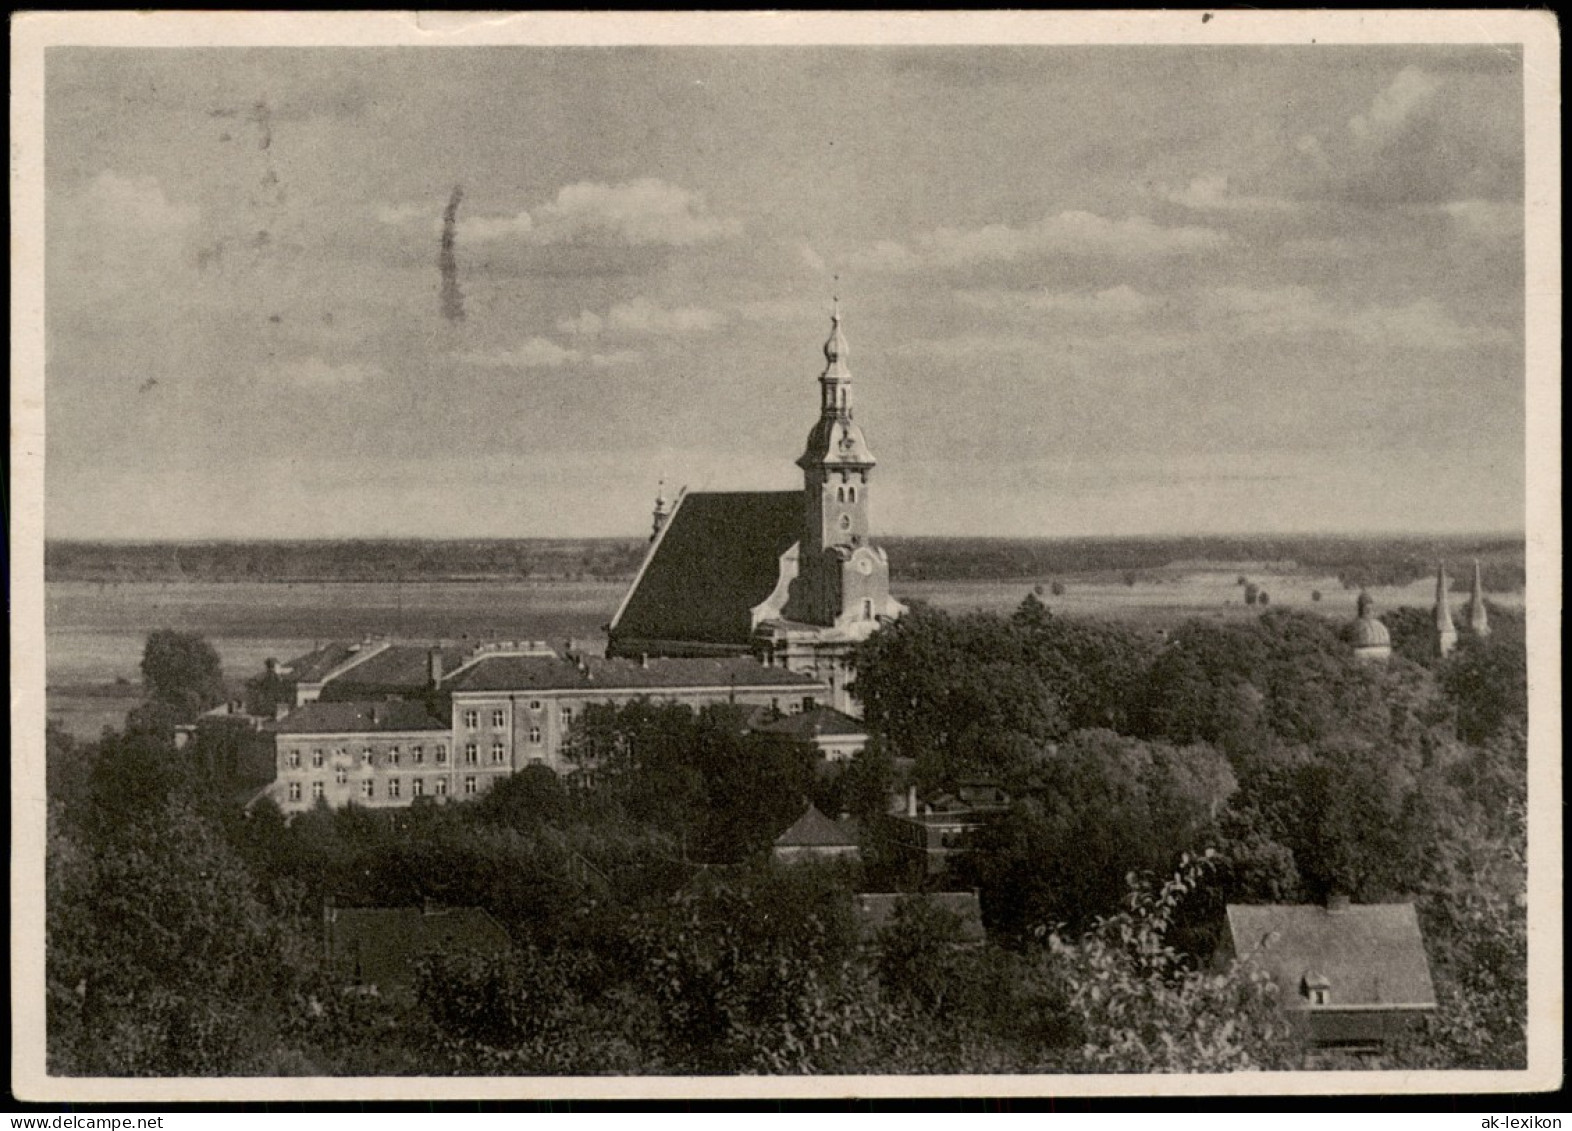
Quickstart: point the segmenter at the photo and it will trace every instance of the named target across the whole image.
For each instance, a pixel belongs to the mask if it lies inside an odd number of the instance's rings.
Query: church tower
[[[807,506],[804,551],[815,557],[831,546],[857,546],[869,537],[868,491],[871,472],[876,463],[860,427],[853,421],[852,376],[846,362],[850,352],[843,330],[837,301],[832,314],[832,331],[823,349],[827,365],[820,377],[820,415],[809,435],[803,455],[796,461],[804,473],[805,502]]]
[[[849,349],[837,300],[833,310],[831,331],[823,350],[827,365],[820,376],[819,414],[797,463],[803,473],[804,525],[797,555],[797,576],[791,583],[783,616],[801,624],[856,630],[861,636],[877,627],[878,618],[898,616],[902,609],[889,595],[887,557],[869,541],[871,474],[877,463],[860,426],[854,420],[852,376],[848,365]]]
[[[1437,654],[1443,658],[1449,655],[1456,646],[1458,634],[1451,613],[1448,590],[1448,581],[1443,561],[1438,568],[1434,614]]]

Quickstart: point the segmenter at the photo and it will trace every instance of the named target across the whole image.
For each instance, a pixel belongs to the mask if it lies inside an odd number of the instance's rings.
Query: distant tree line
[[[52,540],[44,546],[47,581],[408,581],[516,578],[630,580],[648,548],[645,539],[405,540],[242,541],[120,543]],[[1000,580],[1103,573],[1133,585],[1143,571],[1158,570],[1178,561],[1291,561],[1300,569],[1338,577],[1346,587],[1402,585],[1432,574],[1438,557],[1457,562],[1479,557],[1486,590],[1493,592],[1521,591],[1524,579],[1522,540],[1374,538],[1356,539],[1303,536],[1291,538],[1023,539],[896,537],[880,539],[890,552],[893,581]]]
[[[230,541],[175,543],[125,543],[50,541],[45,545],[45,574],[48,581],[369,582],[519,579],[619,580],[631,577],[642,559],[647,543],[631,539],[505,539],[450,541],[406,539],[402,540]]]

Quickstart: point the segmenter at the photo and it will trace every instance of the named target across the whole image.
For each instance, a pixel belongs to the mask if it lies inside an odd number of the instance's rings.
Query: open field
[[[46,661],[50,715],[83,737],[95,737],[105,724],[118,724],[137,699],[138,666],[147,632],[162,626],[202,633],[217,649],[232,683],[259,672],[266,657],[288,659],[331,639],[375,634],[413,640],[597,638],[625,589],[625,582],[518,580],[482,582],[118,582],[50,582],[46,587]],[[1185,568],[1144,571],[1133,586],[1103,574],[1059,577],[1066,592],[1054,596],[1051,579],[910,581],[894,585],[899,596],[953,611],[1009,612],[1040,584],[1042,600],[1061,615],[1114,618],[1157,629],[1194,617],[1243,619],[1260,613],[1244,604],[1237,565],[1209,569],[1190,562]],[[1335,619],[1352,618],[1355,594],[1332,577],[1270,567],[1248,575],[1270,595],[1272,605],[1313,611]],[[1408,605],[1429,607],[1434,583],[1423,579],[1401,587],[1373,587],[1379,610]],[[1520,606],[1521,594],[1492,594],[1492,601]]]

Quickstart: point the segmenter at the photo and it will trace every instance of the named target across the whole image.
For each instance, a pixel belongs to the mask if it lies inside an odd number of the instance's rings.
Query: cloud
[[[1317,336],[1327,339],[1346,338],[1371,347],[1433,352],[1509,344],[1511,336],[1499,328],[1461,325],[1437,300],[1423,297],[1401,305],[1375,305],[1339,311],[1310,287],[1292,286],[1258,289],[1231,286],[1208,288],[1199,294],[1197,310],[1201,323],[1214,330],[1237,336]]]
[[[585,310],[578,315],[558,322],[558,328],[564,332],[581,336],[594,336],[606,331],[635,335],[676,336],[712,331],[725,323],[725,317],[718,312],[699,307],[666,308],[640,296],[628,302],[613,305],[604,316]]]
[[[1107,320],[1126,320],[1146,314],[1154,307],[1154,299],[1128,285],[1121,284],[1106,289],[1082,292],[1014,291],[995,288],[961,291],[958,296],[966,305],[985,310],[1026,311],[1060,314],[1079,319]]]
[[[655,178],[644,178],[620,184],[581,182],[560,189],[555,199],[536,211],[533,239],[541,243],[556,243],[588,238],[610,238],[635,245],[690,246],[741,233],[740,221],[710,215],[701,197],[686,189]]]
[[[1291,210],[1296,207],[1295,203],[1284,198],[1237,194],[1230,191],[1229,178],[1223,175],[1208,175],[1192,179],[1183,189],[1164,186],[1158,190],[1163,199],[1193,211],[1226,212],[1278,212]]]
[[[1460,200],[1441,204],[1440,211],[1451,219],[1464,235],[1481,239],[1497,239],[1511,236],[1520,233],[1524,223],[1522,206],[1516,202],[1501,202],[1486,200]]]
[[[1378,94],[1367,111],[1352,118],[1348,123],[1351,134],[1360,141],[1377,143],[1399,131],[1415,112],[1431,100],[1441,86],[1441,81],[1415,66],[1408,66],[1398,73],[1390,85]]]
[[[150,176],[126,176],[107,170],[100,173],[79,192],[71,196],[69,207],[77,219],[93,226],[158,234],[167,234],[192,226],[200,212],[194,206],[173,204],[168,198],[158,180]]]
[[[635,363],[642,356],[634,351],[624,350],[605,353],[592,353],[563,346],[546,338],[535,336],[515,347],[461,352],[455,356],[462,363],[486,368],[529,369],[552,369],[572,365],[586,364],[594,368],[603,369]]]
[[[989,262],[1010,262],[1049,255],[1078,255],[1128,258],[1174,256],[1216,248],[1228,242],[1228,235],[1200,226],[1164,227],[1141,215],[1114,221],[1085,211],[1068,211],[1023,225],[991,224],[976,228],[939,228],[917,236],[912,247],[893,241],[877,242],[854,256],[853,264],[861,269],[899,271],[923,265],[954,267]]]
[[[827,319],[829,314],[828,304],[805,299],[785,298],[747,301],[736,303],[733,309],[737,317],[747,322],[791,322],[822,318]]]
[[[288,363],[282,367],[281,374],[290,384],[309,389],[333,389],[362,384],[369,380],[384,376],[384,369],[373,363],[347,363],[335,365],[314,356]]]

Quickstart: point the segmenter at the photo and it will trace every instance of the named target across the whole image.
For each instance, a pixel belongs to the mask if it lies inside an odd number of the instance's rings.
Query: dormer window
[[[1302,995],[1312,1007],[1317,1006],[1326,1006],[1331,1004],[1331,988],[1329,979],[1323,974],[1313,971],[1307,971],[1302,978],[1300,989]]]

